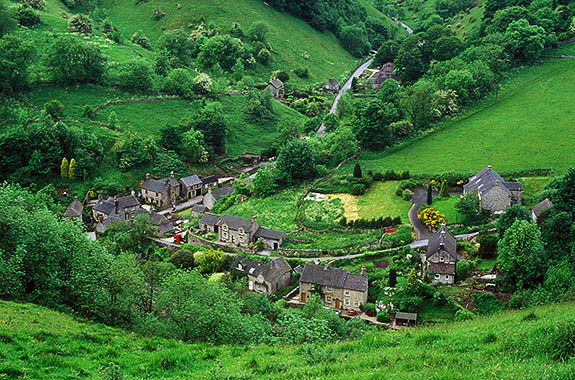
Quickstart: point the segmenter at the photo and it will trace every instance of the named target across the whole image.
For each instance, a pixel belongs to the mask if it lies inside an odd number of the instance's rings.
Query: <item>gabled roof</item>
[[[196,204],[192,207],[191,211],[194,212],[204,213],[205,212],[208,210],[207,207],[200,204]]]
[[[279,240],[283,239],[287,236],[286,235],[283,231],[279,230],[270,229],[265,227],[260,227],[256,233],[255,235],[256,239],[261,237],[266,239]]]
[[[115,202],[118,201],[118,208],[121,210],[132,207],[136,207],[140,205],[140,203],[137,198],[133,195],[126,196],[114,198],[109,198],[105,200],[98,200],[92,209],[105,214],[110,215],[115,212]]]
[[[456,239],[454,235],[443,225],[442,225],[440,229],[433,234],[431,236],[428,241],[427,253],[426,257],[429,258],[430,257],[441,249],[445,250],[455,258],[457,257],[457,250]]]
[[[554,204],[547,198],[545,199],[534,206],[532,207],[532,211],[535,215],[537,218],[543,211],[554,208]]]
[[[76,196],[74,199],[69,205],[66,210],[64,214],[64,217],[69,218],[77,218],[82,216],[83,210],[83,205]]]
[[[397,312],[396,312],[395,317],[395,319],[411,320],[416,321],[418,316],[417,313]]]
[[[333,267],[331,266],[320,266],[315,264],[307,263],[304,268],[300,278],[300,282],[311,283],[326,286],[361,291],[367,290],[368,278],[364,275],[351,275],[348,270]],[[351,276],[348,281],[348,276]]]
[[[220,216],[216,214],[206,213],[200,218],[199,224],[209,225],[210,226],[215,226],[220,220]]]
[[[184,186],[189,187],[200,185],[204,184],[203,183],[203,182],[199,177],[198,175],[194,174],[194,175],[181,178],[180,181]]]
[[[275,88],[278,89],[284,86],[284,84],[280,79],[276,78],[272,78],[271,80],[270,78],[269,84]]]
[[[495,186],[499,185],[505,191],[510,194],[510,190],[522,190],[522,184],[518,182],[507,182],[498,174],[492,169],[491,165],[488,166],[475,175],[469,178],[469,182],[464,185],[464,191],[466,192],[476,191],[480,194],[487,192]]]
[[[225,195],[230,194],[234,192],[234,188],[231,186],[227,186],[220,188],[212,189],[211,193],[215,200],[217,201],[223,197]]]
[[[148,190],[154,192],[161,193],[167,190],[168,184],[174,187],[179,186],[179,182],[173,177],[169,176],[161,179],[154,179],[150,178],[146,179],[142,185],[141,189]]]
[[[242,257],[238,257],[234,263],[233,263],[231,268],[234,270],[237,270],[245,273],[248,274],[257,276],[257,274],[254,274],[256,270],[261,264],[261,263]]]
[[[104,200],[100,199],[94,204],[93,209],[99,212],[109,215],[113,213],[115,209],[115,207],[114,203],[107,200]]]
[[[254,222],[252,220],[232,215],[228,214],[223,214],[220,220],[219,225],[227,225],[229,229],[233,230],[237,230],[242,228],[246,231],[249,231],[253,225]]]
[[[265,281],[272,283],[277,282],[285,273],[289,273],[292,269],[284,258],[274,258],[271,262],[264,264],[242,257],[238,257],[232,265],[232,269],[237,270],[255,277],[262,275]]]
[[[339,88],[339,81],[335,78],[331,78],[324,84],[324,88],[331,90],[334,90]]]

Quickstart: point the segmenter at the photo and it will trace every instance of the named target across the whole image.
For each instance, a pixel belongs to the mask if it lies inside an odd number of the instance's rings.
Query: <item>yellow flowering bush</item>
[[[459,180],[457,183],[457,185],[463,185],[464,183],[464,181],[463,180]]]
[[[418,217],[428,228],[433,229],[439,228],[443,224],[446,222],[445,215],[441,213],[433,208],[429,207],[424,209],[419,213],[418,212]]]

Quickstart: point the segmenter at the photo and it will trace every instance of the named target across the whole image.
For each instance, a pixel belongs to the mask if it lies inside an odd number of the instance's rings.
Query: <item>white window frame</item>
[[[229,236],[227,231],[222,231],[222,238],[223,240],[227,240]]]
[[[326,291],[331,292],[332,291],[332,287],[330,286],[326,286]]]
[[[354,300],[354,307],[359,307],[359,301],[358,300]]]
[[[350,295],[350,291],[346,289],[345,291],[344,289],[344,294],[345,296],[349,296]]]
[[[346,306],[350,306],[351,304],[349,297],[348,299],[347,297],[344,301],[344,305]]]
[[[446,274],[445,277],[445,279],[449,279],[450,278],[449,275]]]
[[[332,297],[330,296],[326,296],[326,303],[332,303]]]
[[[435,274],[435,279],[440,279],[440,274]]]
[[[439,260],[440,258],[440,262],[444,262],[444,257],[442,256],[440,256]]]

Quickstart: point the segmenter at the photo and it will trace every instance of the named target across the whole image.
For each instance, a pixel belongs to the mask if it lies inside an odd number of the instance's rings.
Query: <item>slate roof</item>
[[[430,263],[428,269],[428,273],[437,274],[448,274],[455,275],[456,271],[455,273],[456,264],[440,263]]]
[[[209,184],[217,183],[218,182],[218,178],[215,176],[209,176],[201,179],[201,180],[204,185]]]
[[[339,83],[337,79],[335,78],[331,78],[324,84],[324,88],[325,88],[329,90],[335,90],[339,89]]]
[[[199,224],[209,225],[210,226],[215,226],[220,220],[220,216],[216,214],[206,213],[200,218]]]
[[[534,206],[532,207],[532,211],[535,215],[537,218],[543,211],[554,208],[554,204],[547,198],[545,199]]]
[[[64,214],[64,217],[69,218],[77,218],[82,216],[83,210],[83,205],[76,196],[75,198],[74,198],[74,199],[67,208]]]
[[[267,239],[275,240],[279,240],[283,239],[287,236],[286,235],[283,231],[279,230],[270,229],[265,227],[260,227],[256,233],[254,237],[259,238],[261,237]]]
[[[204,184],[203,183],[203,182],[199,177],[198,175],[194,174],[194,175],[181,178],[180,181],[183,185],[187,187],[191,187]]]
[[[141,187],[144,190],[148,190],[153,192],[160,193],[166,191],[168,183],[173,187],[179,186],[179,182],[173,177],[169,176],[161,179],[155,179],[149,178],[145,180]]]
[[[193,212],[204,213],[209,210],[207,208],[207,207],[200,204],[196,204],[192,207],[191,211]]]
[[[234,192],[234,188],[230,186],[225,186],[225,187],[213,189],[212,190],[211,192],[213,196],[216,201],[218,200],[225,195],[230,194]]]
[[[261,263],[242,257],[238,257],[234,263],[233,263],[231,268],[245,273],[248,274],[253,275],[256,270],[261,264]]]
[[[363,291],[367,290],[368,279],[367,276],[353,275],[346,270],[329,266],[320,266],[315,264],[307,263],[305,266],[300,278],[300,282],[311,283],[320,285],[353,290]]]
[[[231,268],[256,277],[262,275],[265,281],[272,283],[277,282],[283,274],[291,272],[292,269],[284,258],[274,258],[271,262],[264,264],[242,257],[238,257]]]
[[[250,230],[253,224],[252,220],[232,215],[228,214],[223,214],[220,220],[219,225],[227,225],[229,229],[234,230],[238,230],[242,228],[246,231]]]
[[[488,166],[475,175],[469,178],[469,182],[463,186],[466,193],[477,190],[480,195],[492,189],[498,183],[506,192],[510,194],[510,190],[522,190],[522,184],[519,182],[510,182],[506,181],[492,169],[491,165]]]
[[[122,210],[126,208],[135,207],[139,206],[140,202],[138,200],[134,195],[129,195],[116,198],[109,198],[105,200],[98,200],[94,206],[94,210],[110,215],[115,212],[115,202],[117,199],[119,209]]]
[[[457,253],[456,238],[444,225],[430,237],[428,241],[427,253],[426,257],[428,258],[440,250],[440,248],[444,248],[448,253],[457,258],[458,257]]]
[[[278,89],[284,86],[284,84],[280,79],[276,78],[272,78],[271,80],[270,78],[269,84],[275,88]]]
[[[93,209],[99,212],[109,215],[113,213],[115,209],[114,203],[107,200],[99,200],[94,204]]]
[[[396,319],[410,320],[417,321],[417,313],[398,312],[396,312],[395,316],[395,320]]]

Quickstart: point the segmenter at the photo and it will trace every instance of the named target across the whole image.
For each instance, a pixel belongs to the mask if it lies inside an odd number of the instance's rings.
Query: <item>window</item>
[[[355,300],[354,303],[354,307],[359,307],[359,301]]]
[[[345,296],[349,296],[350,295],[350,291],[349,290],[345,290],[344,293]]]
[[[223,240],[227,240],[228,238],[228,232],[226,231],[222,231],[222,238]]]
[[[224,231],[228,232],[226,231],[228,231],[228,227],[227,224],[226,224],[222,225],[223,232]]]
[[[444,262],[444,257],[442,256],[440,256],[440,262]]]
[[[435,279],[440,279],[440,274],[435,274]]]
[[[445,275],[445,279],[449,279],[449,275]]]
[[[345,305],[348,306],[350,305],[350,299],[345,299]]]
[[[326,291],[331,292],[332,291],[332,287],[328,286],[326,286]]]
[[[326,303],[331,303],[332,301],[332,297],[328,296],[326,296]]]

